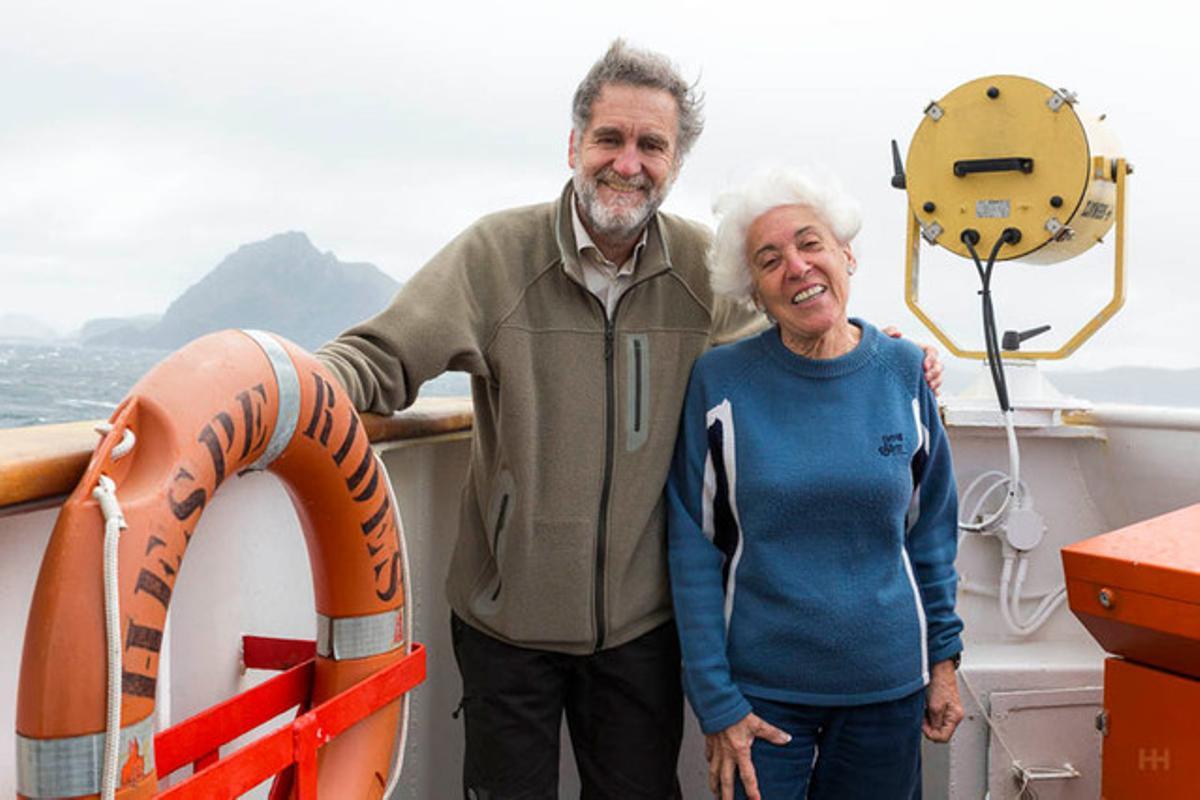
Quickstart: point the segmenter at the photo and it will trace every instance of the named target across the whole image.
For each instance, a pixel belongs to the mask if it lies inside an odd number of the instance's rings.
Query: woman
[[[858,207],[836,185],[799,173],[774,171],[721,198],[711,266],[714,290],[757,304],[777,324],[762,335],[704,354],[692,373],[668,489],[671,576],[688,696],[706,735],[710,788],[722,798],[906,798],[920,796],[919,730],[934,741],[947,741],[962,716],[955,675],[962,623],[955,614],[956,495],[948,445],[938,417],[936,402],[922,376],[920,349],[845,313],[856,261],[849,243],[860,227]]]

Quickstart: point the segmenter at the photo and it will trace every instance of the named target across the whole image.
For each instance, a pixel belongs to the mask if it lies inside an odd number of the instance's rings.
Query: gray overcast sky
[[[27,312],[65,330],[92,317],[157,312],[238,246],[286,230],[301,230],[343,260],[371,261],[402,281],[453,235],[488,210],[551,199],[565,180],[570,97],[578,80],[615,35],[669,55],[707,91],[708,126],[665,207],[707,222],[713,192],[754,167],[775,161],[821,163],[840,175],[866,209],[850,311],[930,339],[902,306],[905,196],[888,187],[890,137],[906,148],[925,104],[975,76],[1013,72],[1077,91],[1083,108],[1104,113],[1137,171],[1131,181],[1126,309],[1070,362],[1084,368],[1121,364],[1200,367],[1193,322],[1200,285],[1186,236],[1195,229],[1184,193],[1195,187],[1200,115],[1187,93],[1200,73],[1194,30],[1159,2],[827,3],[551,3],[165,2],[116,3],[24,3],[8,7],[0,47],[0,313]],[[1067,266],[1002,265],[996,279],[1001,326],[1057,325],[1044,344],[1054,346],[1105,302],[1111,254],[1098,248]],[[927,249],[922,298],[965,345],[979,346],[974,270]]]

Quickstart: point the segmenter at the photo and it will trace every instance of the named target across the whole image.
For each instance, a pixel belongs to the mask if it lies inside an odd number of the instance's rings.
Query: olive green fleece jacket
[[[500,212],[481,219],[443,249],[401,289],[387,309],[322,347],[317,354],[345,386],[357,408],[384,414],[411,404],[421,383],[450,369],[470,373],[475,416],[472,451],[459,528],[447,582],[448,601],[455,612],[472,626],[512,644],[575,654],[623,644],[671,619],[663,489],[671,460],[682,402],[694,360],[712,344],[745,335],[763,325],[757,315],[712,296],[705,263],[710,234],[703,226],[665,213],[655,215],[632,282],[608,321],[602,303],[570,275],[579,275],[569,204],[573,197],[569,184],[558,201]]]

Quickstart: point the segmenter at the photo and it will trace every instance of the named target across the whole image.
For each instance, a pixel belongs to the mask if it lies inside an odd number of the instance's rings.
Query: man
[[[703,126],[700,99],[663,56],[630,48],[618,40],[592,68],[575,93],[568,159],[574,175],[556,202],[499,212],[472,225],[409,281],[386,310],[327,344],[319,353],[361,410],[388,413],[412,403],[422,382],[450,369],[470,373],[475,420],[472,454],[447,586],[454,645],[463,681],[466,738],[464,797],[482,799],[557,797],[559,728],[565,712],[586,798],[678,798],[675,768],[683,726],[679,655],[666,576],[663,491],[692,361],[714,343],[747,334],[763,323],[750,311],[714,301],[704,264],[710,233],[697,224],[657,211]]]

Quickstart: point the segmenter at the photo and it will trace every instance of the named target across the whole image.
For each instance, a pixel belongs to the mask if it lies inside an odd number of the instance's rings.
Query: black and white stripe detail
[[[736,572],[743,550],[743,537],[736,501],[736,442],[731,405],[727,399],[706,413],[706,432],[707,444],[702,501],[702,523],[704,536],[724,555],[722,577],[725,594],[724,612],[726,631],[729,627],[736,588]]]
[[[906,534],[915,526],[920,516],[921,478],[924,474],[930,451],[930,434],[921,417],[919,402],[917,398],[912,398],[912,410],[917,444],[913,451],[910,463],[913,489],[908,511],[906,515]],[[927,623],[923,602],[913,568],[906,547],[901,547],[903,564],[913,592],[918,618],[920,638],[921,666],[923,682],[929,683],[929,661],[927,641]]]

